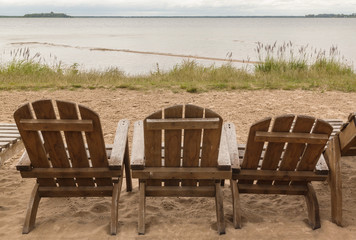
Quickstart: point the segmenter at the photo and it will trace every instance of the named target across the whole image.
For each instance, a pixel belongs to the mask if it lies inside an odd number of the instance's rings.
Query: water
[[[255,50],[257,42],[272,44],[276,41],[280,43],[291,41],[296,48],[307,44],[312,48],[329,50],[332,45],[337,46],[343,56],[352,63],[356,62],[356,18],[335,19],[329,18],[322,19],[304,18],[78,18],[48,19],[0,18],[0,62],[5,62],[11,59],[11,50],[28,47],[32,56],[39,52],[48,64],[54,64],[61,61],[66,67],[76,63],[84,70],[93,69],[101,70],[111,67],[117,67],[129,74],[144,74],[157,69],[168,70],[188,57],[154,55],[157,53],[168,53],[176,55],[188,55],[212,58],[244,60],[258,60],[258,56]],[[195,60],[199,63],[206,65],[214,64],[218,66],[226,62],[214,60]],[[93,48],[137,51],[142,53],[95,50]],[[246,64],[232,63],[238,67],[246,67]],[[141,52],[150,52],[154,54],[145,54]]]

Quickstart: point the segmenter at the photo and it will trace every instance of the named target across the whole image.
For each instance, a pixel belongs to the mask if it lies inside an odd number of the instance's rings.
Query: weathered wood
[[[89,166],[88,155],[86,150],[87,146],[85,146],[83,136],[81,132],[64,131],[64,133],[67,145],[66,148],[68,151],[71,162],[73,168],[88,168]],[[77,105],[73,103],[64,101],[56,101],[57,106],[60,118],[63,120],[71,119],[69,120],[75,120],[79,119],[77,111]],[[80,186],[94,186],[94,182],[92,178],[79,178],[81,179],[76,179],[76,183]],[[89,120],[91,123],[93,121]]]
[[[107,177],[119,177],[121,174],[121,170],[111,170],[108,168],[95,168],[90,167],[86,168],[32,168],[32,170],[28,171],[21,171],[21,176],[24,178],[49,178],[53,177],[58,178],[89,178],[96,177],[100,178]]]
[[[231,168],[235,170],[239,170],[240,168],[240,162],[239,158],[238,145],[236,139],[236,134],[235,125],[232,123],[229,122],[224,124],[228,146],[229,153],[231,162]]]
[[[305,195],[305,194],[308,190],[306,186],[307,185],[295,185],[291,186],[287,185],[267,185],[247,184],[240,184],[239,182],[238,187],[240,193],[244,193],[265,194],[275,194],[296,195]]]
[[[306,144],[304,143],[289,143],[286,148],[281,162],[280,165],[279,170],[284,171],[290,171],[295,170],[298,162],[303,153],[306,146]],[[313,127],[315,120],[315,118],[308,116],[297,116],[292,132],[295,133],[310,133],[312,127]],[[289,184],[288,180],[284,182],[276,181],[273,183],[276,185],[284,184],[285,185]]]
[[[33,189],[31,194],[29,203],[27,209],[27,211],[24,224],[22,233],[25,234],[29,233],[34,227],[38,208],[41,197],[39,195],[39,184],[36,183]]]
[[[354,118],[351,118],[351,122],[339,133],[340,144],[341,150],[341,154],[343,155],[352,147],[356,146],[356,124]]]
[[[113,186],[102,186],[96,187],[90,186],[74,187],[70,187],[64,186],[62,187],[40,187],[39,189],[39,193],[40,197],[93,197],[108,196],[112,196],[113,190]]]
[[[224,127],[222,127],[220,141],[219,152],[217,161],[217,165],[218,169],[223,170],[227,170],[231,169],[231,162],[230,157],[229,148],[227,140],[226,132]]]
[[[116,235],[117,231],[118,219],[118,207],[120,198],[120,194],[122,185],[122,178],[119,178],[119,183],[114,183],[112,195],[111,215],[111,220],[110,227],[111,235]]]
[[[150,130],[155,130],[170,129],[168,130],[177,129],[216,129],[220,127],[220,122],[219,118],[209,118],[205,119],[199,118],[190,118],[186,119],[178,118],[173,118],[173,117],[170,119],[147,119],[147,129]],[[173,106],[174,108],[178,106]]]
[[[202,129],[184,129],[184,135],[183,158],[183,167],[199,167],[200,150],[202,135]],[[200,107],[192,105],[185,105],[185,119],[196,118],[203,118],[204,109]],[[196,186],[198,181],[193,180],[182,180],[182,186]]]
[[[230,184],[232,193],[233,209],[233,224],[235,229],[240,229],[241,227],[241,209],[239,197],[239,191],[237,185],[237,181],[235,180],[230,179]]]
[[[139,201],[138,220],[138,234],[145,234],[145,214],[146,196],[146,182],[142,181],[140,181],[139,186]]]
[[[4,142],[0,141],[0,147],[2,148],[6,148],[10,146],[10,142]]]
[[[192,186],[186,186],[182,187],[178,186],[147,186],[146,189],[146,196],[151,196],[172,197],[215,197],[215,186],[198,186],[200,187]]]
[[[18,134],[18,130],[16,129],[7,129],[3,130],[0,130],[0,134]]]
[[[100,120],[98,114],[91,110],[86,107],[79,105],[79,111],[83,120],[93,120],[93,131],[89,132],[85,132],[85,134],[90,154],[91,158],[92,166],[95,167],[108,167],[107,154],[106,156],[105,145]],[[109,186],[113,184],[110,178],[97,178],[95,180],[98,186]]]
[[[329,142],[325,152],[325,159],[328,164],[329,168],[329,177],[328,181],[330,189],[331,195],[331,217],[333,222],[342,227],[342,188],[341,167],[340,163],[341,157],[341,151],[339,139],[338,135],[337,135]]]
[[[31,164],[35,167],[50,167],[50,164],[47,158],[47,154],[46,154],[42,140],[38,132],[23,131],[20,121],[22,119],[33,119],[33,117],[30,108],[30,104],[26,104],[21,107],[15,111],[14,116],[18,129],[21,134],[22,139],[28,155],[31,160]],[[42,186],[55,186],[56,184],[53,178],[49,179],[38,179],[38,183]]]
[[[305,196],[306,204],[307,204],[308,214],[309,223],[313,230],[320,228],[321,226],[320,222],[319,207],[317,199],[316,194],[313,187],[312,187],[311,183],[307,183],[307,186],[308,190]]]
[[[145,179],[217,179],[215,180],[224,179],[231,179],[231,171],[227,170],[218,170],[217,168],[213,168],[205,167],[207,168],[191,167],[181,167],[177,168],[171,167],[147,167],[143,170],[133,170],[132,174],[134,178]]]
[[[150,119],[162,119],[162,110],[148,116],[144,121],[144,137],[145,139],[144,143],[145,157],[145,166],[150,167],[159,167],[162,165],[161,156],[162,130],[149,130],[147,127],[147,120]],[[147,185],[155,185],[159,186],[161,185],[161,181],[147,181]]]
[[[47,146],[46,151],[50,158],[51,163],[54,168],[70,168],[70,164],[67,156],[61,133],[57,131],[47,131],[43,132],[41,131],[43,139]],[[56,119],[56,116],[53,105],[51,100],[38,100],[40,101],[33,102],[32,105],[37,118],[38,119]],[[57,181],[60,186],[75,186],[75,183],[74,179],[64,179],[58,178]],[[23,127],[23,123],[21,126]]]
[[[0,135],[0,139],[5,138],[20,138],[21,136],[22,135],[15,133],[11,133],[13,134],[2,134]]]
[[[222,124],[222,118],[217,114],[209,109],[205,109],[205,118],[219,118],[220,122],[219,123],[219,128],[217,129],[204,129],[203,136],[203,140],[201,158],[201,167],[216,167],[218,163],[217,164],[217,160],[219,152],[219,147],[221,138]],[[201,186],[206,185],[214,185],[213,181],[202,180],[204,181],[199,181],[199,185]]]
[[[290,181],[294,180],[295,181],[323,181],[327,179],[328,175],[322,175],[315,173],[311,171],[287,171],[265,170],[242,169],[241,169],[239,173],[233,173],[233,179],[244,180],[262,180],[271,181],[275,180],[276,181]]]
[[[263,160],[261,168],[263,170],[273,170],[277,169],[284,147],[286,141],[275,141],[276,139],[281,140],[279,136],[283,135],[290,134],[289,131],[293,122],[295,115],[283,115],[276,118],[273,124],[272,132],[264,132],[256,131],[255,141],[267,141],[268,143]],[[258,181],[258,184],[271,184],[273,181]],[[267,138],[257,138],[263,136]]]
[[[70,120],[48,119],[23,119],[19,122],[21,123],[24,130],[29,131],[85,131],[89,132],[93,130],[93,125],[91,120]]]
[[[124,163],[124,161],[126,146],[128,143],[128,135],[129,121],[124,119],[120,120],[117,126],[116,134],[115,135],[113,147],[110,158],[108,160],[109,168],[113,170],[116,169],[121,169]]]
[[[182,129],[173,130],[170,128],[164,130],[164,152],[165,156],[164,157],[164,161],[165,167],[180,167],[181,150],[182,136]],[[177,105],[164,109],[164,116],[166,121],[173,119],[177,120],[178,119],[183,120],[187,119],[182,119],[183,115],[183,105]],[[179,186],[179,180],[168,180],[164,182],[166,186]],[[175,122],[172,123],[175,125]],[[148,125],[149,128],[149,122]]]
[[[215,183],[215,200],[216,206],[217,224],[217,230],[219,234],[225,234],[225,223],[224,219],[223,200],[223,194],[221,189],[220,182],[216,182],[218,183]]]
[[[126,149],[125,147],[124,162],[125,173],[126,181],[126,190],[127,192],[131,192],[132,190],[132,178],[130,162],[129,147],[129,143],[127,138]]]
[[[266,132],[262,132],[258,131],[257,133],[256,131],[255,141],[259,142],[263,142],[265,141],[273,143],[286,143],[284,142],[293,143],[297,143],[318,144],[326,144],[329,138],[329,136],[325,134],[293,133]]]
[[[134,170],[143,169],[144,167],[145,148],[144,145],[144,136],[143,121],[137,121],[134,123],[133,138],[132,143],[131,164],[131,168]]]

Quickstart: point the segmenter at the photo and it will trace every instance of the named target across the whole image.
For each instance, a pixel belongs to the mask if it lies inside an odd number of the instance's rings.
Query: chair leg
[[[317,199],[316,194],[313,187],[311,183],[307,183],[308,191],[305,196],[308,212],[309,223],[311,226],[313,230],[321,227],[320,221],[319,208],[318,202]]]
[[[241,211],[239,197],[239,193],[236,180],[231,179],[230,182],[232,194],[233,206],[233,224],[236,230],[241,228],[241,216],[240,209]]]
[[[139,208],[138,225],[138,234],[141,235],[145,234],[145,204],[146,198],[145,194],[146,186],[146,182],[140,182],[139,187],[140,194],[139,199]]]
[[[39,195],[39,185],[40,184],[36,183],[32,191],[30,199],[27,210],[26,216],[22,233],[25,234],[29,233],[34,227],[38,208],[41,197]]]
[[[131,192],[132,190],[132,178],[131,173],[129,151],[129,146],[127,141],[126,146],[124,158],[125,171],[126,181],[126,190],[127,192]]]
[[[224,219],[223,202],[223,196],[221,188],[221,183],[220,181],[215,183],[215,190],[216,194],[215,195],[216,206],[217,224],[218,233],[221,234],[225,234],[225,223]]]
[[[326,150],[329,169],[329,175],[328,182],[330,187],[331,195],[331,215],[332,221],[339,226],[343,225],[342,224],[342,190],[341,169],[340,162],[341,158],[340,145],[339,139],[336,135],[331,141],[328,146],[327,152]]]
[[[114,183],[112,198],[111,217],[111,228],[110,226],[111,235],[116,235],[117,231],[118,217],[118,207],[120,196],[121,189],[122,185],[122,177],[120,177],[118,183]]]

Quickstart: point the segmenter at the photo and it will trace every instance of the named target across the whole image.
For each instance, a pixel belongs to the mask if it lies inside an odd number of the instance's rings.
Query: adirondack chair
[[[223,198],[220,183],[222,179],[231,179],[231,163],[226,135],[222,118],[211,110],[192,105],[178,105],[169,107],[154,113],[143,120],[135,122],[134,127],[131,161],[132,176],[139,179],[139,189],[140,193],[139,204],[138,233],[145,234],[145,207],[146,197],[215,197],[217,220],[217,229],[219,234],[225,233],[225,228],[223,208]]]
[[[22,143],[20,135],[17,129],[16,124],[6,123],[0,123],[0,165],[10,158],[15,154],[21,151],[24,147],[23,143]]]
[[[244,193],[271,194],[304,195],[307,204],[309,223],[313,230],[320,227],[319,207],[316,195],[312,185],[310,181],[323,181],[327,179],[328,175],[328,168],[322,155],[329,137],[333,130],[332,126],[323,120],[307,116],[282,115],[276,118],[270,128],[271,118],[266,118],[252,125],[250,129],[247,143],[244,151],[240,151],[241,163],[238,158],[235,159],[232,167],[232,178],[231,182],[233,199],[233,219],[235,228],[241,228],[241,218],[239,198],[239,194]]]
[[[35,102],[25,104],[14,113],[14,118],[26,149],[17,166],[23,178],[37,178],[36,183],[32,191],[23,229],[23,233],[29,233],[34,227],[38,205],[42,197],[87,197],[112,196],[111,219],[111,234],[115,235],[117,230],[118,214],[118,205],[123,178],[123,171],[125,167],[127,191],[131,191],[131,176],[129,166],[128,139],[127,139],[129,120],[121,120],[118,124],[113,147],[107,154],[102,131],[99,116],[93,111],[81,105],[63,101],[40,100]],[[54,102],[57,108],[54,107]]]

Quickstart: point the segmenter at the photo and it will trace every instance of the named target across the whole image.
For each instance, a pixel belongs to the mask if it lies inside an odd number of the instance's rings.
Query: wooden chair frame
[[[233,165],[231,183],[233,202],[233,222],[235,228],[241,228],[241,218],[239,196],[240,193],[275,194],[296,195],[301,195],[305,196],[308,212],[309,223],[313,230],[320,227],[319,207],[316,195],[311,182],[314,181],[325,181],[328,176],[328,168],[322,153],[333,129],[330,124],[322,120],[313,118],[306,116],[297,116],[295,120],[295,115],[284,115],[276,118],[271,130],[269,131],[271,118],[264,119],[256,123],[251,126],[247,146],[238,146],[240,156]],[[267,148],[264,142],[268,143]]]
[[[204,109],[193,105],[185,105],[184,110],[182,105],[177,105],[157,112],[149,116],[143,121],[134,122],[134,128],[131,160],[132,176],[139,179],[139,188],[140,194],[139,205],[138,234],[145,234],[145,211],[146,197],[215,197],[218,234],[225,234],[225,228],[223,208],[223,197],[221,187],[222,180],[231,178],[231,157],[233,153],[229,151],[229,141],[233,139],[228,139],[229,130],[224,127],[220,116],[208,109]],[[199,143],[203,134],[203,144]],[[210,152],[204,152],[208,147]],[[198,159],[202,159],[199,166]],[[161,136],[164,131],[164,140]],[[196,181],[200,182],[198,187]],[[205,111],[205,118],[202,117]],[[160,161],[164,159],[164,164]],[[164,113],[164,119],[161,118]],[[184,137],[182,135],[184,129]]]
[[[122,120],[118,123],[113,146],[105,147],[99,116],[91,110],[83,106],[68,102],[56,101],[59,113],[61,119],[57,119],[52,100],[42,100],[23,105],[13,114],[19,131],[22,137],[26,150],[15,168],[20,171],[22,178],[37,178],[36,183],[33,189],[28,206],[23,229],[23,233],[29,233],[34,227],[38,207],[41,197],[91,197],[108,196],[112,197],[111,218],[110,230],[113,235],[117,233],[118,213],[118,205],[123,178],[123,172],[125,168],[127,192],[132,190],[132,184],[130,168],[128,137],[129,120]],[[84,144],[83,134],[86,136],[87,145]],[[37,118],[34,118],[31,108],[32,107]],[[81,120],[78,116],[78,108],[81,115]],[[65,139],[68,144],[63,144]],[[63,132],[65,138],[61,137]]]

